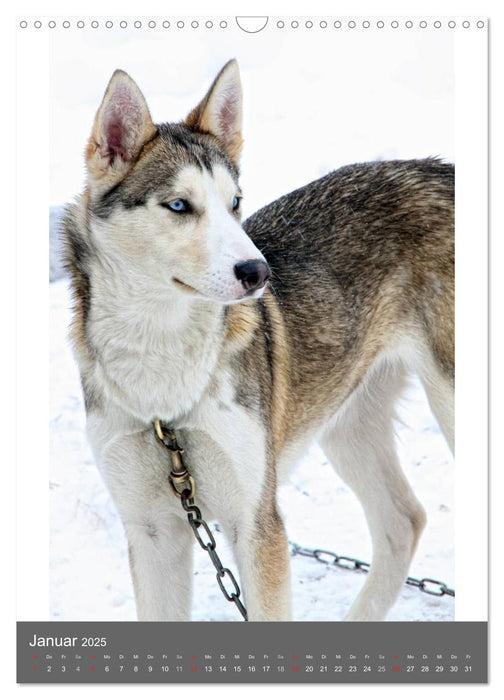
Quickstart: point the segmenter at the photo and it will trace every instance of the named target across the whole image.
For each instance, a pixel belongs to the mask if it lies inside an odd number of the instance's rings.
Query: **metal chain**
[[[212,563],[217,571],[216,578],[219,586],[226,600],[234,603],[243,617],[244,621],[248,621],[247,611],[240,598],[241,592],[238,584],[233,574],[229,568],[223,567],[222,563],[216,551],[216,542],[207,522],[202,517],[200,509],[194,503],[193,498],[189,498],[189,489],[181,494],[181,502],[184,509],[187,513],[188,520],[196,539],[200,545],[208,554]],[[226,575],[235,589],[230,593],[226,588],[224,582]],[[204,541],[199,530],[201,526],[206,533],[207,541]]]
[[[216,570],[216,578],[221,591],[227,600],[234,603],[243,617],[244,621],[248,621],[247,611],[240,598],[241,592],[238,584],[231,570],[223,566],[221,561],[216,551],[216,542],[207,522],[202,517],[200,509],[194,504],[195,484],[194,480],[183,461],[184,450],[179,445],[174,432],[157,419],[154,422],[155,434],[160,443],[169,451],[172,465],[172,469],[169,475],[170,483],[174,492],[181,500],[182,507],[187,514],[188,520],[197,541],[208,554]],[[234,588],[233,592],[228,591],[224,582],[226,575]],[[201,527],[206,537],[206,542],[199,531]]]
[[[311,549],[289,541],[290,548],[290,552],[292,556],[298,555],[313,558],[322,563],[333,565],[347,570],[368,572],[370,568],[370,564],[359,559],[351,557],[338,555],[334,552],[323,549]],[[440,597],[446,595],[455,597],[455,593],[454,589],[449,588],[445,583],[431,578],[426,578],[418,579],[408,576],[405,582],[406,585],[410,585],[416,587],[421,591],[427,594]]]

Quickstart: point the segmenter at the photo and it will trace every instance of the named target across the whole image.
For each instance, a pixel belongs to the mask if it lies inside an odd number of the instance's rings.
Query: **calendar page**
[[[17,187],[18,409],[37,417],[18,437],[18,683],[487,683],[487,17],[469,16],[125,16],[25,16],[17,19]]]

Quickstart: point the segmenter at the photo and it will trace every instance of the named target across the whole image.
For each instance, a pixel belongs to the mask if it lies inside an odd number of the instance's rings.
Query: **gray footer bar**
[[[391,622],[369,623],[329,622],[255,623],[211,622],[171,623],[138,622],[18,622],[17,627],[17,683],[339,683],[487,683],[487,622]]]

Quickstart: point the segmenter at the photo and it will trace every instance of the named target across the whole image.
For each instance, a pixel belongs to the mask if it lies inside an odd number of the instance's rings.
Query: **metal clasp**
[[[195,483],[194,479],[188,471],[184,464],[183,459],[184,450],[178,444],[174,431],[163,425],[157,417],[154,421],[154,425],[156,436],[162,444],[170,453],[172,469],[169,475],[170,484],[175,495],[181,498],[182,494],[186,492],[186,497],[190,499],[194,498],[195,492]]]
[[[193,477],[186,470],[182,473],[170,472],[169,477],[170,484],[174,493],[177,497],[181,498],[182,494],[186,493],[186,499],[193,499],[195,494],[195,482]]]

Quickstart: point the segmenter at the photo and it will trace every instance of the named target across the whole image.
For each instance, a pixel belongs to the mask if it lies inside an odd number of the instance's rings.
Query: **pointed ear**
[[[219,73],[205,97],[200,103],[188,116],[185,121],[186,125],[198,131],[209,133],[217,137],[227,154],[236,165],[238,165],[242,144],[241,128],[242,124],[242,91],[238,63],[233,59],[226,64]]]
[[[124,71],[116,70],[111,78],[101,105],[97,113],[86,151],[86,161],[89,178],[102,184],[108,186],[123,177],[137,159],[143,146],[156,135],[156,129],[151,118],[145,99],[135,82]]]

